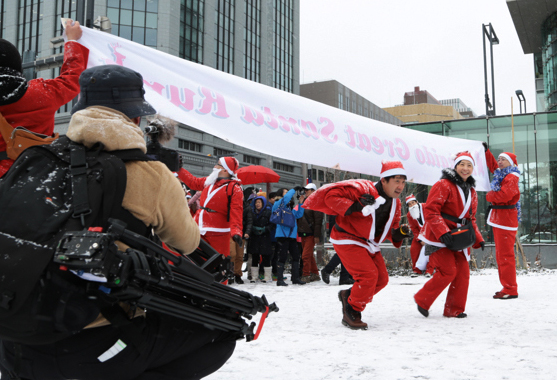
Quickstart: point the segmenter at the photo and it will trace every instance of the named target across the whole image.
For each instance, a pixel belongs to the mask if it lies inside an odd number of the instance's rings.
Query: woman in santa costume
[[[472,222],[476,237],[474,248],[483,248],[484,244],[483,239],[476,224],[477,196],[475,189],[475,181],[472,175],[475,164],[474,160],[469,152],[461,152],[456,156],[454,169],[447,168],[442,170],[442,178],[432,186],[428,199],[428,203],[423,207],[425,223],[418,238],[426,244],[426,254],[430,254],[430,262],[436,270],[433,276],[414,297],[420,313],[426,317],[429,315],[429,308],[442,291],[450,285],[447,295],[443,315],[447,317],[466,318],[465,308],[469,284],[470,271],[468,263],[470,256],[470,249],[454,251],[446,247],[452,245],[453,238],[450,231],[465,223],[463,219],[467,219]]]
[[[336,223],[330,238],[336,252],[355,281],[353,288],[339,292],[339,297],[343,307],[343,315],[342,324],[352,329],[367,329],[367,324],[361,320],[361,313],[377,293],[388,284],[388,273],[379,246],[387,238],[396,247],[400,247],[404,238],[411,232],[407,225],[399,226],[401,215],[401,202],[399,198],[406,184],[406,173],[400,161],[383,162],[380,181],[376,183],[365,180],[347,180],[323,186],[304,202],[304,208],[323,212],[329,215],[336,215]]]
[[[200,206],[194,217],[199,226],[201,237],[220,253],[227,257],[230,253],[230,237],[242,247],[243,193],[235,174],[239,166],[238,161],[233,157],[221,157],[213,168],[213,172],[206,178],[197,178],[183,168],[179,169],[178,176],[190,190],[202,191],[199,200]]]
[[[486,149],[485,153],[487,165],[494,176],[491,185],[491,191],[487,193],[486,200],[492,204],[488,207],[487,222],[492,227],[495,242],[496,258],[500,281],[504,289],[495,293],[493,299],[511,299],[518,298],[515,261],[514,246],[518,224],[520,220],[520,197],[519,182],[520,172],[517,166],[517,159],[515,154],[507,152],[501,153],[496,160],[484,142]]]
[[[413,194],[406,197],[406,204],[408,208],[407,219],[413,235],[410,251],[411,253],[412,269],[415,277],[418,274],[422,274],[422,270],[416,266],[422,250],[425,244],[418,238],[420,231],[424,224],[423,212],[423,208],[427,203],[419,203]],[[426,275],[430,277],[433,273],[433,267],[428,262],[426,270]]]

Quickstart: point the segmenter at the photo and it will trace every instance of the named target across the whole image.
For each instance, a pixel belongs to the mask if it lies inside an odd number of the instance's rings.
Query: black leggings
[[[278,260],[279,263],[283,264],[286,262],[288,253],[290,253],[293,262],[298,262],[299,264],[300,258],[300,254],[299,254],[297,242],[295,238],[277,238],[277,248],[279,257]]]

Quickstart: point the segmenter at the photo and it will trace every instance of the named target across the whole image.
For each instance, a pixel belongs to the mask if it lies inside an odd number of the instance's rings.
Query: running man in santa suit
[[[243,192],[235,174],[239,166],[238,161],[233,157],[221,157],[213,168],[213,172],[206,178],[197,178],[182,167],[178,173],[178,177],[190,189],[202,192],[199,199],[200,207],[195,214],[194,218],[199,226],[201,237],[220,253],[226,257],[230,256],[230,237],[242,247]]]
[[[397,161],[383,162],[380,181],[376,183],[366,180],[348,180],[324,186],[314,193],[304,204],[305,208],[320,211],[337,216],[335,226],[332,231],[330,240],[346,268],[356,281],[352,288],[338,292],[343,308],[342,324],[352,329],[367,329],[367,324],[361,320],[361,313],[377,293],[388,284],[388,273],[378,245],[388,238],[395,247],[400,247],[405,236],[410,234],[410,229],[407,225],[399,226],[401,215],[401,202],[399,198],[406,184],[406,173],[401,162]]]
[[[418,238],[420,231],[424,224],[423,207],[425,207],[427,203],[419,203],[413,194],[406,197],[406,204],[408,208],[407,219],[413,235],[410,252],[411,251],[412,269],[415,274],[422,274],[422,270],[416,267],[422,248],[425,243]],[[431,264],[428,263],[426,270],[427,275],[432,275],[434,269]]]
[[[488,167],[494,176],[491,185],[491,191],[487,193],[486,200],[492,204],[488,208],[487,224],[492,226],[495,243],[496,257],[500,281],[504,289],[495,293],[493,299],[511,299],[518,298],[514,246],[519,221],[520,199],[519,180],[520,172],[517,166],[517,159],[515,154],[503,151],[496,160],[484,142],[486,160]]]

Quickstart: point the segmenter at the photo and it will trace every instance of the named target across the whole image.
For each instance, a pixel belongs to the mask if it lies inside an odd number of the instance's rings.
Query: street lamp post
[[[522,113],[522,102],[524,102],[524,113],[527,113],[526,106],[526,100],[523,94],[522,90],[516,90],[515,92],[519,100],[520,106],[520,113]]]
[[[485,90],[486,116],[495,116],[496,114],[495,100],[494,79],[493,51],[493,45],[499,44],[499,40],[490,22],[488,25],[482,24],[483,42],[484,66]],[[490,51],[491,71],[492,91],[493,103],[490,102],[488,91],[487,67],[486,48],[486,36],[490,43]],[[493,108],[490,112],[489,108]]]

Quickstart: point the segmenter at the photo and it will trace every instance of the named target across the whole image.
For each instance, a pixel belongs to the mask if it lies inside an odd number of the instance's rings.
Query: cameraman
[[[5,341],[0,345],[0,367],[3,379],[18,373],[23,379],[77,379],[86,380],[161,379],[199,379],[217,371],[234,352],[235,342],[230,334],[208,329],[200,325],[147,310],[146,313],[129,307],[132,315],[123,319],[122,323],[112,324],[101,315],[92,323],[76,334],[52,344],[40,345],[20,345]],[[144,98],[143,79],[140,74],[122,66],[106,65],[87,69],[80,77],[81,94],[78,102],[73,109],[67,136],[71,140],[89,147],[101,142],[105,151],[136,149],[146,152],[146,146],[139,125],[142,116],[154,114],[155,110]],[[156,161],[130,161],[125,163],[127,182],[121,210],[111,210],[125,221],[131,230],[140,234],[151,228],[165,243],[185,254],[191,253],[199,244],[199,229],[191,217],[181,185],[163,163]]]

